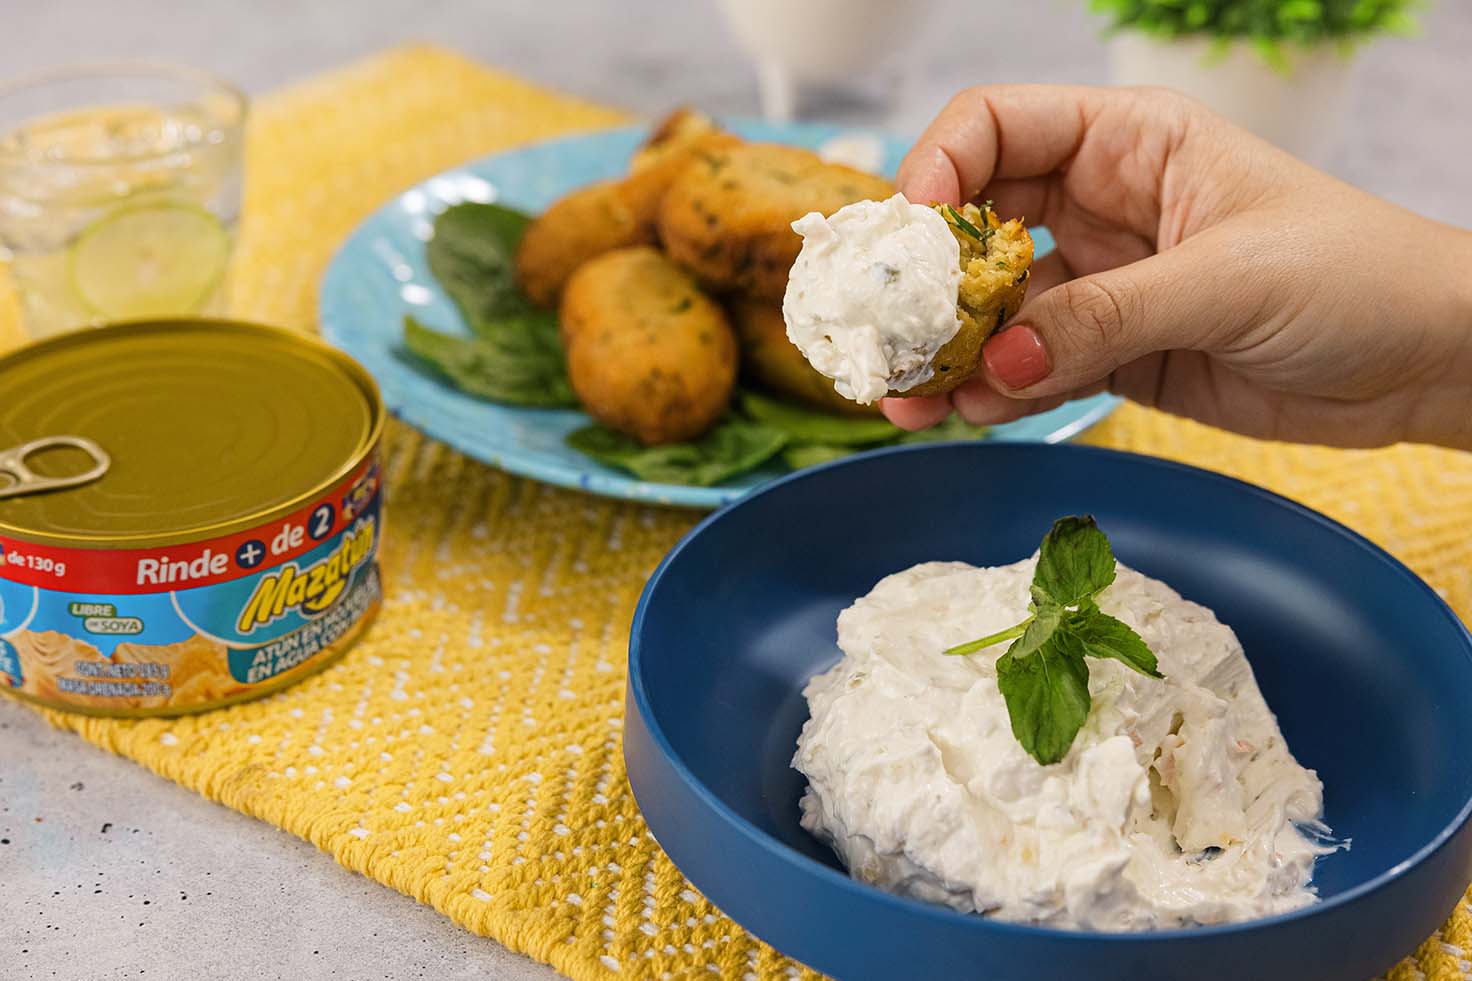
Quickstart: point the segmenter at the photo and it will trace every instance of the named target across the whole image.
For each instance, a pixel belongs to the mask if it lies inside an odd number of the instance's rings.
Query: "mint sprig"
[[[1116,561],[1108,540],[1092,517],[1069,516],[1057,520],[1043,540],[1030,591],[1032,615],[1012,628],[945,650],[947,655],[968,655],[1010,640],[1010,647],[997,661],[998,685],[1006,703],[1013,734],[1032,757],[1045,766],[1062,760],[1087,719],[1090,708],[1088,657],[1114,659],[1151,678],[1162,678],[1155,655],[1133,628],[1100,610],[1095,598],[1116,579]]]

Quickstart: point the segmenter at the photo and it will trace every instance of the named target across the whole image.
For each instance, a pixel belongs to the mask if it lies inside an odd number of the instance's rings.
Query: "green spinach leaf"
[[[464,203],[450,207],[435,219],[433,236],[425,247],[428,264],[436,280],[457,305],[474,333],[483,334],[482,328],[506,317],[521,314],[534,308],[521,292],[515,279],[514,258],[521,238],[531,219],[519,211],[495,204]]]
[[[739,400],[741,409],[751,418],[783,432],[797,442],[835,446],[855,446],[881,444],[899,438],[903,432],[883,418],[849,417],[780,401],[752,391],[742,391]]]
[[[473,338],[458,337],[432,330],[408,315],[404,321],[404,344],[410,354],[435,368],[463,392],[501,403],[537,407],[575,406],[578,402],[569,383],[560,345],[556,342],[556,322],[550,313],[531,311],[519,317],[497,322],[494,330]]]
[[[782,452],[782,460],[790,469],[797,470],[833,461],[851,455],[859,450],[853,447],[814,443],[799,443],[788,445]]]
[[[970,423],[953,413],[939,424],[923,430],[902,433],[897,440],[902,444],[914,444],[970,440],[986,438],[990,427]]]
[[[729,416],[695,441],[646,447],[633,438],[596,424],[577,429],[566,438],[567,445],[607,465],[625,469],[643,481],[662,483],[709,486],[758,467],[779,453],[788,440],[781,430]]]

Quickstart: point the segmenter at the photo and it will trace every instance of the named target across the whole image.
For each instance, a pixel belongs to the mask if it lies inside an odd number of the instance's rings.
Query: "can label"
[[[380,470],[374,454],[368,460],[327,493],[292,514],[231,536],[162,548],[120,549],[57,548],[0,537],[0,683],[58,707],[80,707],[102,712],[184,711],[249,695],[254,689],[277,686],[342,650],[382,601],[377,556],[381,524]]]

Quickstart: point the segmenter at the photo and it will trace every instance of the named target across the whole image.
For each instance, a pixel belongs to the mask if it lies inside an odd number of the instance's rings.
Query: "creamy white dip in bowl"
[[[1472,878],[1472,635],[1433,591],[1383,550],[1322,516],[1250,485],[1177,464],[1091,448],[977,444],[908,448],[867,455],[781,480],[706,520],[671,552],[645,588],[631,634],[625,751],[630,780],[650,830],[695,886],[742,925],[783,952],[838,978],[1363,979],[1388,968],[1436,930]],[[1001,567],[1028,558],[1055,517],[1085,513],[1097,516],[1121,564],[1161,581],[1232,628],[1293,755],[1323,781],[1324,821],[1353,846],[1318,859],[1311,879],[1319,901],[1246,922],[1126,932],[1067,929],[965,913],[854,881],[829,849],[799,824],[806,779],[789,765],[809,708],[802,689],[839,660],[837,616],[887,576],[930,561]]]

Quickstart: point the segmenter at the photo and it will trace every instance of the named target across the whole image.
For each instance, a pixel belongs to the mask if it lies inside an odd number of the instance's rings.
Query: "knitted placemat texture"
[[[374,628],[338,664],[274,697],[178,720],[105,720],[47,712],[50,721],[221,803],[309,840],[344,864],[441,911],[462,925],[577,978],[817,978],[730,922],[686,882],[648,834],[627,786],[620,745],[627,636],[637,595],[660,558],[694,522],[693,513],[599,499],[505,475],[393,422],[385,438],[388,526],[382,556],[388,599]],[[441,48],[414,46],[393,50],[265,97],[250,122],[245,209],[230,294],[235,317],[313,330],[318,286],[331,252],[369,211],[422,178],[483,154],[548,137],[623,123],[628,117],[484,68]],[[1086,441],[1185,461],[1261,484],[1344,521],[1402,558],[1468,619],[1472,598],[1472,455],[1419,447],[1344,452],[1248,440],[1128,405],[1087,435]],[[1388,975],[1393,979],[1469,977],[1472,919],[1465,897],[1442,928]],[[0,283],[0,350],[22,339],[13,299]]]

